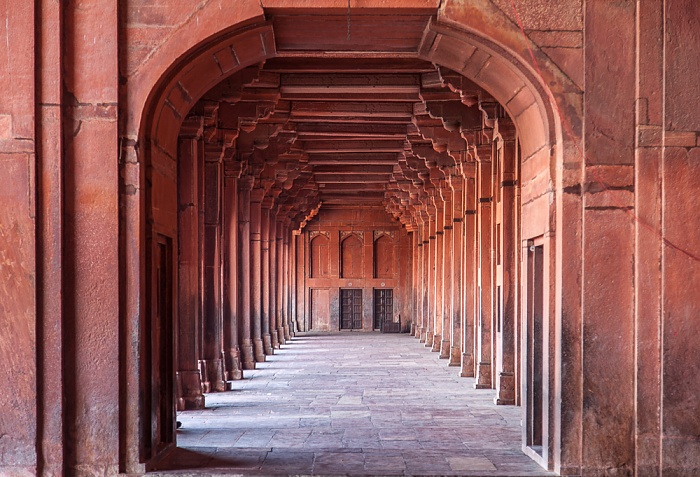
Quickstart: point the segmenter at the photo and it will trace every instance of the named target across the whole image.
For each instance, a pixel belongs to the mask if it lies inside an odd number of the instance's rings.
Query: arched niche
[[[309,259],[310,261],[310,278],[326,278],[330,276],[330,239],[322,233],[311,238],[309,247],[310,253]]]
[[[395,273],[395,242],[388,234],[382,234],[374,240],[374,261],[373,259],[374,278],[393,278]]]
[[[363,244],[360,238],[354,234],[350,234],[341,241],[340,246],[341,278],[363,278]]]

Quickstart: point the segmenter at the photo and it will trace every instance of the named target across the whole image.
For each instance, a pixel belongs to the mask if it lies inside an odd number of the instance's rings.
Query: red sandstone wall
[[[523,237],[537,236],[557,224],[556,277],[551,284],[562,332],[556,355],[568,364],[558,372],[562,382],[561,445],[556,457],[564,470],[588,467],[591,476],[615,464],[642,475],[657,475],[659,467],[677,475],[692,475],[698,465],[697,377],[698,317],[698,209],[695,177],[700,126],[697,111],[699,53],[696,49],[700,6],[693,0],[653,0],[637,3],[585,2],[586,32],[581,34],[582,2],[515,1],[528,36],[541,50],[534,51],[555,98],[574,109],[563,113],[576,137],[563,140],[562,167],[546,171],[550,151],[542,149],[523,158]],[[118,247],[119,207],[139,211],[144,178],[134,148],[125,150],[125,163],[118,169],[116,104],[119,100],[124,125],[120,135],[134,146],[148,95],[165,70],[191,46],[234,23],[260,15],[260,2],[180,2],[175,9],[170,1],[129,2],[117,49],[117,2],[100,2],[91,8],[43,0],[36,4],[6,0],[0,4],[5,17],[0,26],[7,47],[0,49],[0,244],[0,356],[3,366],[0,417],[0,470],[6,475],[35,473],[39,451],[43,469],[61,474],[65,443],[70,462],[93,472],[114,472],[118,461],[119,412],[131,417],[125,433],[138,421],[129,402],[120,409],[119,391],[133,396],[138,387],[129,378],[118,385],[120,345],[128,345],[138,334],[119,337],[120,312],[136,323],[142,306],[139,258]],[[524,59],[530,57],[518,33],[510,0],[443,3],[444,20],[471,24]],[[155,199],[155,219],[171,228],[175,184],[166,167],[150,176],[171,192]],[[586,65],[586,136],[580,142],[581,94],[560,85],[581,85]],[[139,246],[139,222],[121,222],[125,235]],[[597,181],[591,174],[603,175],[614,193],[590,186]],[[602,440],[598,422],[608,423],[611,433]],[[72,424],[65,430],[59,417],[66,411]],[[563,72],[572,82],[550,81]],[[82,107],[66,108],[74,96]],[[123,449],[133,463],[134,447]],[[60,401],[66,385],[69,402]],[[128,219],[146,220],[137,212]],[[116,98],[120,78],[123,96]],[[37,448],[37,426],[43,431]],[[120,180],[125,190],[119,201]]]
[[[362,288],[363,300],[363,324],[362,331],[372,331],[374,315],[373,304],[374,288],[390,288],[394,290],[394,315],[396,319],[400,313],[403,324],[410,320],[409,309],[409,284],[412,268],[405,252],[410,243],[407,232],[391,219],[383,209],[361,208],[340,208],[322,207],[318,214],[305,228],[305,247],[309,250],[310,236],[316,236],[318,232],[328,233],[328,256],[329,270],[328,277],[318,278],[310,276],[308,258],[306,262],[306,301],[312,305],[310,316],[305,319],[313,325],[310,329],[324,331],[338,331],[340,327],[339,319],[340,307],[340,288]],[[342,277],[341,268],[341,243],[351,234],[362,241],[362,273],[356,277]],[[382,233],[390,234],[393,245],[393,275],[389,278],[374,278],[374,241]]]

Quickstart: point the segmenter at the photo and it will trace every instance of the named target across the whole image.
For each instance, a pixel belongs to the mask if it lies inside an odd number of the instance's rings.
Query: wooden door
[[[341,329],[347,330],[362,329],[362,289],[341,289]]]
[[[142,450],[144,460],[148,460],[156,456],[175,441],[175,369],[173,311],[172,240],[159,234],[154,245],[152,259],[153,289],[151,312],[146,329],[145,364],[147,392],[143,395],[148,415],[143,421],[145,438],[145,446]]]
[[[393,289],[374,289],[374,329],[378,329],[383,330],[385,323],[393,323]]]

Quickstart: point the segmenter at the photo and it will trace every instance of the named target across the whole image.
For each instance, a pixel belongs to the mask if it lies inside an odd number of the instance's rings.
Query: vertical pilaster
[[[582,457],[582,475],[621,475],[634,467],[634,375],[634,215],[634,142],[635,122],[632,114],[635,104],[635,14],[637,2],[586,2],[584,10],[585,25],[584,36],[586,94],[584,100],[584,181],[582,243],[583,274],[581,282],[582,294],[582,368],[583,376]],[[610,41],[610,31],[615,31],[615,41]],[[614,383],[615,392],[608,392],[610,383]],[[608,86],[613,80],[617,86],[613,89]]]
[[[635,390],[636,397],[635,408],[635,445],[636,449],[635,470],[637,477],[649,477],[661,475],[662,469],[662,421],[661,417],[662,375],[662,345],[659,334],[662,329],[662,274],[658,274],[662,267],[662,238],[663,156],[663,97],[657,93],[664,89],[664,44],[658,41],[660,33],[664,31],[664,1],[653,0],[637,3],[637,80],[635,174],[635,211],[639,219],[635,224],[636,242],[635,253],[635,371],[636,375]]]
[[[3,409],[3,432],[6,442],[14,442],[16,449],[26,448],[19,460],[13,451],[5,452],[0,467],[9,460],[15,463],[17,472],[28,471],[47,476],[64,474],[64,391],[62,362],[65,346],[63,340],[65,295],[62,271],[64,266],[63,219],[64,172],[63,103],[62,90],[64,82],[61,58],[63,47],[63,4],[44,0],[35,3],[34,15],[27,15],[30,4],[6,4],[6,18],[16,31],[37,32],[32,47],[25,43],[24,35],[9,36],[4,48],[8,56],[7,69],[1,69],[3,91],[15,80],[19,61],[31,59],[19,50],[33,48],[36,52],[35,85],[27,84],[27,90],[20,93],[23,99],[20,109],[25,114],[31,114],[30,102],[36,100],[34,128],[36,136],[36,232],[18,222],[4,214],[7,210],[29,219],[31,213],[25,213],[19,205],[29,206],[26,192],[10,198],[3,192],[0,213],[2,223],[11,224],[16,233],[27,232],[22,244],[30,250],[33,246],[29,237],[36,233],[36,344],[17,340],[17,331],[28,326],[32,318],[27,314],[18,315],[19,321],[12,320],[11,313],[4,316],[3,334],[20,346],[8,348],[19,365],[5,367],[7,375],[0,373],[5,383],[15,376],[26,375],[27,379],[19,383],[13,379],[10,393],[31,397],[29,390],[36,386],[36,399],[25,404],[18,401],[12,406]],[[11,309],[10,301],[29,299],[30,293],[20,293],[32,281],[28,274],[23,277],[9,269],[14,279],[4,285],[5,295],[0,296],[5,310]],[[38,424],[35,434],[29,425],[11,426],[10,421],[25,422],[21,415],[32,415],[35,411]],[[25,163],[28,173],[30,161],[22,154],[17,156],[19,164]],[[30,377],[34,356],[37,368],[36,380]],[[3,159],[2,168],[9,177],[10,163]],[[29,180],[18,183],[31,188]],[[29,92],[35,86],[36,99]],[[135,422],[139,417],[129,414]],[[9,356],[0,353],[5,361]],[[36,447],[36,453],[27,451]]]

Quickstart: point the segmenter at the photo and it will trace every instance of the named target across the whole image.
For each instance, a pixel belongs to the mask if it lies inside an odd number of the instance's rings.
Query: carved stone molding
[[[376,231],[373,231],[373,240],[375,241],[384,235],[389,237],[393,240],[395,237],[395,231],[378,230],[374,230]]]
[[[309,239],[310,241],[314,239],[317,236],[322,235],[329,239],[330,239],[330,233],[327,231],[315,231],[315,230],[309,232]]]
[[[357,236],[360,240],[364,242],[364,232],[360,231],[340,231],[340,242],[341,242],[346,238],[351,235],[353,235]]]

